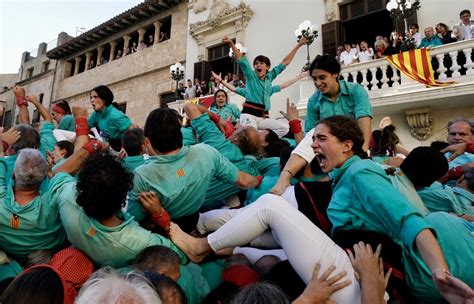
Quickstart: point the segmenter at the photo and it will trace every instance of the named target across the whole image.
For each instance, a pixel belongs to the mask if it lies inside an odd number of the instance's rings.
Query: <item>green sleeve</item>
[[[241,111],[239,109],[235,104],[229,104],[230,108],[231,107],[233,115],[238,121],[240,118]]]
[[[367,117],[367,116],[371,118],[373,117],[373,113],[371,103],[370,103],[368,94],[362,86],[358,85],[354,87],[355,89],[351,97],[352,97],[355,102],[355,107],[354,111],[355,119],[358,119],[363,117]]]
[[[138,194],[142,192],[148,191],[146,185],[138,169],[134,175],[133,186],[132,190],[129,192],[127,212],[135,218],[135,221],[140,222],[145,218],[145,214],[143,209],[138,199]]]
[[[310,130],[314,128],[316,124],[320,119],[319,111],[316,107],[316,103],[318,98],[319,98],[319,92],[315,92],[309,99],[307,103],[307,112],[305,122],[305,127],[304,129],[305,133],[309,132]]]
[[[277,93],[281,91],[281,89],[280,85],[274,85],[273,87],[272,85],[272,90],[271,95],[274,95],[272,94]]]
[[[42,127],[40,131],[40,151],[45,158],[46,156],[46,151],[52,151],[54,150],[54,146],[56,143],[56,141],[53,135],[53,131],[55,128],[54,124],[50,122],[45,122]]]
[[[74,132],[75,130],[75,121],[73,116],[71,115],[67,115],[65,116],[64,116],[58,126],[58,129],[63,130],[71,131]]]
[[[276,66],[268,73],[266,77],[271,81],[272,81],[282,72],[286,69],[286,66],[283,64],[281,63]]]
[[[247,92],[246,87],[243,88],[240,87],[236,88],[236,89],[235,93],[247,99],[250,99]]]
[[[198,138],[198,142],[207,144],[219,150],[219,149],[226,141],[225,135],[224,135],[210,119],[206,112],[198,117],[194,118],[191,122],[191,126],[196,132]]]
[[[252,79],[256,77],[253,69],[249,62],[247,57],[245,56],[244,55],[241,59],[237,60],[237,63],[240,67],[244,75],[247,80]]]
[[[111,122],[107,129],[108,135],[109,133],[110,138],[116,139],[120,139],[124,132],[130,127],[132,123],[129,117],[124,114],[118,110],[117,109],[118,115],[114,115]]]
[[[7,187],[6,182],[6,178],[7,166],[5,161],[3,157],[0,160],[0,198],[3,198],[6,194]]]
[[[225,157],[215,149],[212,147],[208,146],[209,152],[209,156],[213,158],[214,165],[215,171],[215,177],[216,177],[226,183],[232,184],[236,182],[238,178],[238,173],[239,171],[235,165],[233,164]]]
[[[75,202],[76,190],[75,191],[76,178],[64,172],[60,172],[53,177],[50,181],[48,194],[49,196],[49,200],[53,206],[60,206],[61,202],[68,201]]]
[[[393,187],[389,181],[372,170],[366,169],[362,169],[353,175],[353,186],[364,208],[367,212],[366,216],[373,222],[375,226],[393,238],[400,239],[406,248],[413,249],[416,237],[422,230],[431,228],[420,213],[407,202],[403,196]]]

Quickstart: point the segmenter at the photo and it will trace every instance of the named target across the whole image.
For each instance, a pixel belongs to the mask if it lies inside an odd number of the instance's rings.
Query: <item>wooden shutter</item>
[[[338,45],[342,43],[342,38],[341,31],[342,27],[340,22],[342,21],[336,20],[325,24],[322,24],[321,28],[322,28],[321,38],[323,43],[323,54],[329,54],[336,55],[336,49]]]
[[[201,62],[196,62],[194,65],[194,78],[197,78],[201,80],[201,81],[205,80],[206,82],[209,81],[210,77],[210,69],[209,62],[207,61],[199,61]]]

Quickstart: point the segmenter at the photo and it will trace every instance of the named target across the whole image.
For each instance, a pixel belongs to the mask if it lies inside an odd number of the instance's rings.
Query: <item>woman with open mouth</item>
[[[472,225],[462,219],[443,212],[435,212],[424,217],[392,186],[385,173],[379,166],[370,160],[363,160],[367,156],[362,148],[364,140],[360,129],[353,119],[341,116],[335,116],[320,121],[315,128],[313,148],[322,170],[332,176],[334,190],[328,209],[328,215],[333,225],[332,234],[342,231],[360,231],[375,232],[386,235],[402,249],[401,256],[405,280],[413,295],[422,303],[441,303],[444,299],[452,303],[471,303],[474,299],[474,291],[470,288],[474,283],[474,274],[469,266],[474,264],[474,244],[471,233]],[[354,277],[354,270],[345,252],[295,208],[281,197],[269,194],[263,196],[253,204],[245,208],[216,231],[201,239],[192,237],[181,231],[177,225],[172,224],[170,234],[172,240],[193,262],[199,262],[208,254],[225,248],[247,244],[270,228],[274,239],[283,249],[291,264],[306,284],[310,281],[312,269],[318,262],[323,270],[335,264],[336,272],[345,272],[351,284],[333,294],[330,299],[339,303],[359,303],[361,299],[360,289],[364,292],[364,283],[361,289]]]
[[[281,91],[281,86],[276,85],[272,85],[272,81],[290,64],[299,48],[308,42],[304,37],[299,40],[297,44],[277,66],[270,70],[271,64],[270,59],[264,55],[260,55],[255,58],[253,62],[253,69],[248,60],[234,44],[232,40],[225,36],[223,42],[228,44],[231,48],[236,59],[246,79],[246,88],[236,88],[236,93],[246,98],[240,118],[240,125],[251,125],[259,130],[272,129],[280,138],[289,132],[289,127],[288,123],[268,118],[268,112],[271,106],[270,98],[273,94]]]

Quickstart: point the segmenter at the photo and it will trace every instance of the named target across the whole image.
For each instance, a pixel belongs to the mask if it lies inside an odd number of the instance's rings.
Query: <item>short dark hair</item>
[[[114,96],[112,92],[107,86],[103,85],[99,85],[91,90],[92,91],[90,92],[95,91],[99,97],[103,100],[106,105],[107,106],[111,105],[114,99]]]
[[[332,116],[319,121],[316,125],[322,124],[326,125],[330,129],[330,133],[334,136],[340,141],[344,141],[349,140],[353,142],[352,152],[362,158],[368,158],[367,154],[362,148],[364,143],[364,139],[363,134],[356,120],[345,116]]]
[[[289,142],[278,137],[278,136],[273,130],[269,129],[267,129],[268,133],[265,138],[265,142],[269,144],[262,148],[263,149],[267,157],[280,157],[280,154],[282,150],[283,149],[290,146]]]
[[[156,291],[162,301],[165,302],[166,298],[170,291],[173,296],[177,298],[177,303],[183,304],[187,304],[187,298],[183,290],[177,282],[166,276],[153,272],[148,272],[148,271],[143,274],[149,281]]]
[[[375,145],[370,147],[371,156],[383,155],[384,156],[388,154],[390,156],[395,156],[395,147],[400,141],[398,137],[395,133],[395,126],[391,125],[387,125],[383,130],[374,130],[372,133],[372,138]]]
[[[230,302],[232,304],[248,304],[252,303],[267,304],[289,304],[290,302],[283,290],[277,286],[271,283],[267,282],[260,282],[255,284],[249,285],[241,289]]]
[[[181,131],[181,120],[177,111],[170,108],[159,108],[152,111],[148,116],[145,125],[144,131],[145,135],[150,141],[153,148],[162,153],[173,151],[183,146],[183,139]]]
[[[112,156],[108,155],[101,155],[97,154],[90,157],[85,161],[79,173],[76,187],[77,191],[77,196],[76,200],[78,205],[82,207],[86,215],[99,221],[104,219],[108,219],[112,216],[124,206],[127,194],[133,186],[132,181],[133,175],[125,170],[119,161]]]
[[[428,187],[434,182],[446,174],[449,168],[447,159],[442,153],[431,147],[425,147],[421,146],[416,148],[411,151],[401,164],[400,168],[403,172],[413,184],[415,188]]]
[[[67,158],[71,156],[74,152],[74,144],[71,142],[67,140],[64,140],[56,142],[56,146],[58,146],[58,148],[66,151],[66,153],[63,158]]]
[[[218,89],[214,94],[214,105],[216,105],[216,101],[217,95],[218,93],[223,92],[225,94],[226,102],[227,104],[228,102],[228,95],[226,91],[222,89]]]
[[[271,66],[271,62],[269,58],[263,55],[259,55],[256,57],[255,58],[253,62],[253,65],[255,65],[257,61],[263,63],[264,63],[269,67]]]
[[[312,74],[313,70],[318,69],[323,70],[332,74],[339,74],[341,69],[339,62],[334,58],[334,56],[327,54],[323,55],[318,55],[313,61],[310,66],[309,73]]]
[[[416,23],[414,23],[410,25],[409,28],[417,28],[415,29],[419,30],[419,25]]]
[[[179,265],[179,256],[174,251],[167,247],[159,245],[155,245],[146,248],[141,251],[136,257],[133,263],[133,267],[143,271],[152,271],[161,265],[168,265],[172,266],[175,265]]]
[[[14,126],[14,129],[20,132],[20,138],[15,143],[11,145],[11,148],[17,153],[22,149],[26,148],[39,149],[40,145],[40,137],[38,131],[35,130],[31,125],[25,124],[19,124]]]
[[[34,268],[23,272],[12,281],[1,296],[0,299],[1,303],[8,304],[26,304],[30,303],[47,304],[62,304],[64,301],[64,288],[60,276],[53,269],[44,267],[45,268]]]
[[[144,142],[144,132],[142,129],[138,128],[132,128],[134,129],[129,129],[126,131],[124,133],[121,140],[122,141],[122,145],[125,150],[126,151],[128,156],[136,156],[141,154],[142,150],[142,146]]]
[[[466,9],[465,9],[461,11],[459,15],[460,17],[464,14],[468,13],[470,16],[471,14],[470,10]]]

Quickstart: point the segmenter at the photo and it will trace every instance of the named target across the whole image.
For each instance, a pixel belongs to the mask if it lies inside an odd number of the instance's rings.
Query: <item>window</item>
[[[127,102],[124,102],[119,104],[118,103],[117,108],[125,114],[126,114],[126,110]]]
[[[49,66],[50,62],[49,60],[45,62],[43,62],[42,67],[42,72],[45,72],[49,70]]]
[[[171,17],[172,16],[168,17],[159,21],[162,25],[161,24],[160,31],[159,42],[162,42],[167,40],[171,38]]]
[[[39,101],[42,105],[43,103],[44,93],[40,93],[39,96]]]
[[[34,67],[27,69],[26,74],[26,78],[31,78],[33,75]]]

